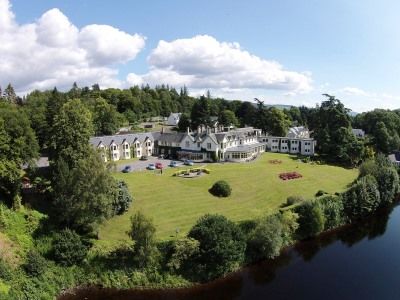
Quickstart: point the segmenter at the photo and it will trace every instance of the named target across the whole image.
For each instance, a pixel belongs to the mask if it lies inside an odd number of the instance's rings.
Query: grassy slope
[[[149,171],[125,174],[119,173],[115,177],[126,181],[134,198],[134,204],[128,212],[121,216],[115,217],[104,224],[100,230],[100,239],[107,243],[128,239],[125,233],[129,228],[129,219],[135,210],[140,209],[147,215],[152,217],[157,228],[157,234],[160,239],[167,239],[175,234],[176,227],[180,229],[180,234],[186,233],[199,217],[207,213],[217,213],[222,214],[235,221],[254,218],[265,212],[273,212],[291,195],[301,195],[305,197],[312,197],[320,189],[330,193],[344,190],[349,183],[357,177],[357,170],[348,170],[338,167],[300,163],[288,155],[272,153],[265,153],[259,160],[249,163],[208,164],[211,174],[193,179],[187,179],[172,177],[173,169],[165,170],[162,176]],[[221,179],[228,181],[232,188],[232,194],[229,198],[219,199],[209,195],[208,190],[214,182]],[[302,174],[304,178],[288,181],[283,181],[278,178],[278,173],[296,171]],[[276,165],[268,163],[272,159],[280,159],[284,163]]]

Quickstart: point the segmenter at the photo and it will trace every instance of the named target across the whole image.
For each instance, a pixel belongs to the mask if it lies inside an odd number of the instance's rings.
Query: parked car
[[[148,159],[148,156],[142,156],[141,155],[140,160],[145,161],[149,160]]]
[[[159,162],[158,161],[155,165],[156,169],[163,169],[163,164]]]
[[[131,166],[127,165],[127,167],[126,165],[122,171],[124,173],[128,173],[132,171],[132,170]]]
[[[164,155],[162,154],[157,157],[160,159],[164,159]]]
[[[178,165],[176,161],[171,161],[169,165],[171,167],[177,167]]]
[[[156,168],[155,164],[152,163],[148,165],[147,168],[149,170],[155,170]]]
[[[194,162],[191,160],[185,160],[184,163],[185,165],[192,166],[194,165]]]

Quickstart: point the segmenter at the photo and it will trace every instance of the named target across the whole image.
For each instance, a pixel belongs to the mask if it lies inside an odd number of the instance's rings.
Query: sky
[[[313,106],[323,100],[323,93],[333,94],[354,111],[361,112],[377,108],[400,109],[400,17],[400,0],[334,0],[330,1],[304,0],[253,0],[249,1],[229,0],[198,1],[192,0],[158,1],[58,0],[27,1],[23,0],[0,0],[0,86],[13,85],[19,94],[25,94],[35,89],[50,89],[56,86],[62,90],[69,89],[75,81],[80,86],[89,86],[98,82],[102,88],[112,87],[125,88],[134,85],[148,84],[153,85],[168,84],[178,89],[184,85],[188,87],[190,94],[196,96],[210,90],[212,96],[251,101],[256,97],[268,104],[284,104]]]

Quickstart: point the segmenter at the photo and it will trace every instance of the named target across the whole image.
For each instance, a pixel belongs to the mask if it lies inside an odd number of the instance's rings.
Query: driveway
[[[160,159],[156,157],[148,157],[150,158],[146,161],[142,161],[140,160],[132,162],[123,163],[123,161],[119,161],[118,165],[117,166],[117,171],[121,172],[126,166],[131,166],[133,172],[146,170],[146,168],[150,163],[154,164],[158,162],[162,163],[163,167],[166,168],[170,168],[169,165],[170,164],[172,160],[168,159]],[[176,161],[177,162],[177,166],[182,166],[184,162]]]

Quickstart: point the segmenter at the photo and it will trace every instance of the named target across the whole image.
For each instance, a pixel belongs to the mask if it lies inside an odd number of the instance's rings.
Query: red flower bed
[[[280,179],[285,180],[297,179],[302,177],[302,175],[296,172],[289,172],[287,173],[283,173],[279,174]]]

